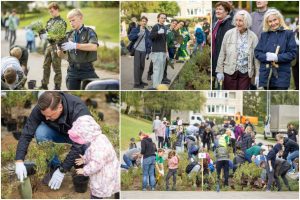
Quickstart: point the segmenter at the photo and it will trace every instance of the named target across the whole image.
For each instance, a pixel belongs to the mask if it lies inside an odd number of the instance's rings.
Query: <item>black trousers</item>
[[[220,160],[222,161],[217,161],[216,165],[217,171],[217,177],[219,181],[220,177],[221,169],[223,169],[224,173],[224,179],[225,177],[224,184],[224,185],[228,186],[229,169],[229,161],[227,160]]]
[[[164,138],[165,137],[162,137],[158,136],[158,148],[163,148]]]
[[[171,177],[172,175],[173,177],[173,188],[177,187],[176,186],[176,181],[177,169],[169,169],[168,173],[166,177],[166,189],[169,189],[169,180]]]
[[[142,81],[142,76],[144,71],[145,65],[146,52],[142,52],[142,51],[135,50],[134,61],[134,85],[140,85]]]

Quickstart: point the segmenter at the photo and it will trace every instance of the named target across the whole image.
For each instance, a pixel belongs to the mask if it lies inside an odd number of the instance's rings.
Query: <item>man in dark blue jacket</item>
[[[132,47],[135,49],[134,58],[134,88],[139,88],[141,89],[148,85],[148,84],[142,81],[142,76],[144,71],[145,65],[145,61],[146,55],[150,53],[151,49],[151,43],[149,37],[150,33],[148,29],[146,27],[148,20],[145,16],[142,16],[140,21],[140,25],[137,27],[132,29],[128,37],[130,41],[135,42],[134,46]]]
[[[91,114],[85,104],[79,98],[72,95],[60,92],[50,91],[46,91],[39,97],[37,105],[33,109],[24,127],[17,147],[16,156],[16,172],[18,179],[22,182],[27,175],[26,169],[24,165],[24,160],[27,153],[28,147],[32,139],[36,136],[37,143],[40,143],[44,141],[52,141],[58,143],[70,143],[72,146],[70,151],[63,162],[61,163],[53,174],[48,186],[53,190],[59,189],[64,177],[66,171],[70,170],[74,164],[75,159],[80,158],[80,154],[84,155],[85,145],[80,145],[71,141],[68,136],[68,130],[72,128],[72,124],[78,117]]]
[[[299,147],[298,143],[297,143],[290,139],[286,138],[284,138],[284,144],[283,142],[284,148],[283,158],[287,160],[287,161],[291,166],[291,167],[289,171],[291,173],[295,172],[294,171],[293,162],[292,162],[294,159],[299,157]]]
[[[268,178],[267,189],[265,190],[270,191],[271,186],[273,181],[274,181],[274,172],[275,166],[276,156],[279,151],[282,151],[283,137],[283,135],[279,134],[276,135],[277,144],[271,149],[267,155],[267,162],[266,167]]]

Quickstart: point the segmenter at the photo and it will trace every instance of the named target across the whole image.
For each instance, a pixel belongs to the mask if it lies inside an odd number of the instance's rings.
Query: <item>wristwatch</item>
[[[66,173],[65,169],[61,166],[60,165],[59,170],[61,173]]]

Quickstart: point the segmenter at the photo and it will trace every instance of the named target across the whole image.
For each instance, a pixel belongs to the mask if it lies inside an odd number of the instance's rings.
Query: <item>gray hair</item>
[[[245,10],[241,10],[237,11],[233,18],[232,23],[232,25],[236,26],[236,17],[239,15],[243,17],[243,20],[245,28],[247,28],[247,29],[251,27],[252,25],[252,19],[250,14]]]

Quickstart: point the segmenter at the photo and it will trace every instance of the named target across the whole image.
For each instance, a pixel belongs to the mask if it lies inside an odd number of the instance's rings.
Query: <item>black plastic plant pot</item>
[[[17,140],[19,140],[21,136],[21,131],[13,131],[12,134],[13,132],[13,137]]]
[[[61,48],[62,44],[69,41],[68,40],[67,38],[63,38],[63,39],[56,42],[58,47]]]
[[[85,193],[87,190],[88,183],[89,179],[89,177],[81,175],[75,175],[74,177],[73,175],[73,180],[74,188],[77,193]]]
[[[26,167],[28,177],[29,176],[34,175],[36,172],[35,167],[36,169],[36,167],[35,163],[31,162],[24,162],[25,167]]]
[[[7,119],[5,117],[1,117],[1,126],[6,126],[7,124]]]
[[[36,86],[36,80],[31,80],[29,81],[28,81],[27,85],[28,83],[28,89],[34,89]]]
[[[7,131],[8,131],[12,132],[10,131],[16,131],[17,129],[17,121],[14,119],[13,119],[7,122]]]

